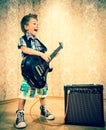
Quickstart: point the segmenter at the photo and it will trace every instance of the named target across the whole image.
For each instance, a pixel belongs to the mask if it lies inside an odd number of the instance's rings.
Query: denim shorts
[[[46,83],[45,87],[40,89],[36,88],[32,90],[31,88],[25,80],[23,78],[22,83],[20,89],[20,91],[19,98],[26,99],[31,99],[32,98],[33,99],[36,93],[37,93],[40,98],[46,97],[47,96],[48,88],[47,84]]]

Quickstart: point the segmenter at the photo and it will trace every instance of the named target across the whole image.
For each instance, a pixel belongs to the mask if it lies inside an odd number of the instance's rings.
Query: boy
[[[36,37],[36,36],[38,29],[38,22],[37,15],[35,14],[28,14],[23,17],[20,24],[21,24],[21,29],[24,34],[25,35],[21,37],[19,41],[18,48],[22,50],[22,55],[23,59],[26,55],[35,55],[39,56],[47,62],[50,60],[50,57],[44,53],[47,49]],[[47,84],[40,89],[36,89],[38,88],[32,90],[30,86],[28,85],[24,79],[22,81],[22,85],[21,85],[19,98],[18,109],[16,112],[16,125],[15,123],[16,128],[22,128],[26,127],[26,124],[24,120],[24,108],[26,100],[26,98],[33,98],[35,94],[36,91],[39,96],[40,100],[41,107],[40,105],[41,115],[42,116],[43,116],[48,120],[54,120],[55,118],[46,108],[46,97],[48,89],[48,88]],[[28,47],[26,41],[27,40],[30,40],[31,46],[32,47]],[[25,39],[26,37],[26,40]]]

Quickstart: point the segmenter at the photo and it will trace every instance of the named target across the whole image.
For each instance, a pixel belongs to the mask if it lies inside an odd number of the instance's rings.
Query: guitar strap
[[[31,38],[28,40],[25,34],[23,37],[23,38],[25,41],[27,45],[27,47],[32,48],[31,45]],[[40,44],[42,47],[42,48],[41,52],[45,53],[47,50],[46,46],[38,39],[36,39]],[[23,53],[25,57],[26,55],[27,57],[27,54]]]

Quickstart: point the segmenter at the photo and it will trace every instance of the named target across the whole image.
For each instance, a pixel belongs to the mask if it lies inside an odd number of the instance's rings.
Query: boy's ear
[[[28,25],[24,25],[24,29],[27,30],[28,30]]]

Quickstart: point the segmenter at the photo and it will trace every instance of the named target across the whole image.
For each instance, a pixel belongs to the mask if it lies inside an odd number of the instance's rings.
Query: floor
[[[47,121],[43,118],[40,117],[39,112],[40,114],[39,107],[39,101],[37,97],[33,100],[29,100],[26,102],[25,111],[25,120],[27,124],[27,127],[22,130],[30,130],[106,130],[106,126],[102,127],[87,126],[75,125],[65,125],[64,122],[64,99],[59,97],[48,97],[47,100],[48,107],[50,112],[54,114],[56,118],[54,121]],[[15,114],[17,107],[18,101],[19,100],[15,99],[11,101],[1,102],[0,103],[0,130],[18,130],[14,127],[15,117],[16,117]],[[104,116],[106,122],[106,103],[104,100]]]

